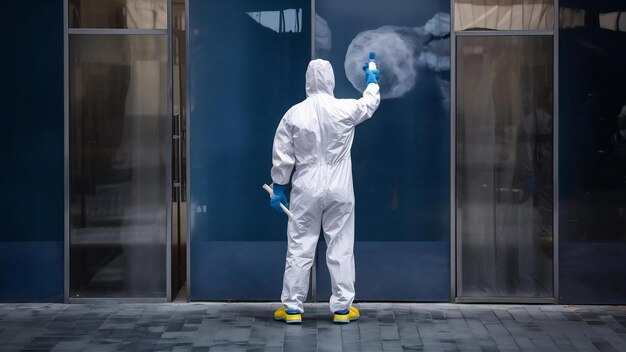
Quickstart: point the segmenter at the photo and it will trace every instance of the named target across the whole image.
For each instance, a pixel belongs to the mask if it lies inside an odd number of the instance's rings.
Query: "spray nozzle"
[[[374,52],[370,52],[369,55],[369,61],[367,65],[369,70],[372,71],[377,70],[377,66],[375,62],[375,54]]]

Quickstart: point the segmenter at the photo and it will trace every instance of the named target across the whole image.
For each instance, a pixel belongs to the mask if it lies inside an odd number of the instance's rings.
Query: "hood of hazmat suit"
[[[274,183],[284,185],[292,181],[290,209],[294,214],[294,219],[288,223],[288,251],[281,299],[286,308],[302,312],[308,289],[310,271],[319,235],[322,229],[328,246],[326,260],[331,275],[332,291],[330,306],[332,312],[348,309],[354,298],[354,261],[353,254],[354,232],[354,198],[350,152],[356,126],[371,117],[381,101],[378,84],[369,84],[360,99],[336,99],[333,95],[335,81],[332,66],[328,61],[318,59],[310,62],[306,74],[306,88],[307,98],[287,111],[280,122],[275,135],[273,149],[273,164],[271,175]]]
[[[333,96],[333,93],[335,85],[335,81],[333,69],[330,63],[324,60],[313,60],[309,65],[306,72],[306,94],[309,96],[319,93],[324,93]]]

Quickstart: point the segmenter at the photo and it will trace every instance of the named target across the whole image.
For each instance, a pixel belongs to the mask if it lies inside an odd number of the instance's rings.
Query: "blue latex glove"
[[[370,70],[368,67],[368,63],[367,63],[363,66],[363,70],[365,71],[365,82],[366,86],[371,83],[378,84],[377,81],[380,75],[380,71],[378,69],[374,70]]]
[[[288,199],[285,192],[287,185],[272,184],[274,185],[272,187],[274,195],[270,199],[270,205],[279,212],[282,213],[283,211],[280,206],[281,203],[288,207],[289,203],[288,204]]]

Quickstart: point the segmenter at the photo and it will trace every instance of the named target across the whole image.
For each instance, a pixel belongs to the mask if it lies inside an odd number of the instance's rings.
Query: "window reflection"
[[[302,9],[285,9],[287,10],[271,11],[265,11],[247,12],[247,14],[257,22],[265,27],[269,28],[278,33],[294,33],[301,32],[302,20]]]
[[[591,2],[566,0],[561,2],[563,11],[582,13],[581,20],[572,26],[561,26],[559,43],[560,87],[559,112],[559,220],[560,296],[562,302],[573,303],[623,303],[626,296],[626,206],[626,98],[625,90],[626,74],[626,3],[619,1]]]
[[[165,297],[166,184],[166,162],[169,155],[164,148],[167,144],[167,94],[167,36],[71,35],[69,43],[70,51],[69,81],[70,85],[70,246],[70,275],[71,297]]]
[[[68,7],[69,14],[68,15],[70,28],[116,28],[139,29],[167,29],[167,0],[69,0]]]
[[[552,297],[552,201],[553,154],[552,37],[497,37],[459,37],[457,120],[457,184],[461,282],[458,295],[466,297]]]
[[[455,0],[455,31],[470,30],[533,30],[552,29],[554,22],[554,0],[495,0],[491,1],[477,0]]]
[[[599,18],[600,28],[607,29],[620,32],[626,32],[626,16],[625,11],[618,11],[614,12],[600,13]]]

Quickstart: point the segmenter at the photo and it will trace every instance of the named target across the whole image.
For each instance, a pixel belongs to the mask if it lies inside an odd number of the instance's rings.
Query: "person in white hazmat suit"
[[[308,291],[310,273],[321,228],[327,244],[326,262],[331,276],[332,292],[330,307],[335,323],[348,323],[359,318],[360,312],[352,305],[355,295],[355,271],[353,251],[354,237],[354,199],[351,157],[350,153],[356,126],[371,117],[381,102],[378,83],[379,70],[364,67],[367,86],[361,99],[336,99],[333,94],[335,83],[333,69],[328,61],[318,59],[310,62],[306,72],[306,99],[288,110],[280,122],[276,132],[273,147],[273,166],[271,170],[274,194],[269,203],[280,212],[280,203],[288,205],[285,189],[289,183],[294,166],[290,209],[295,216],[288,224],[288,247],[281,300],[284,306],[274,312],[274,319],[288,323],[301,323],[304,302]]]

